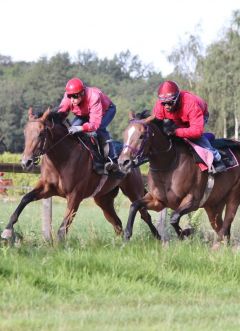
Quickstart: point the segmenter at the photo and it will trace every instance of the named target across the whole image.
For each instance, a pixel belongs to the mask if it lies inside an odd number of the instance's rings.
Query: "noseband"
[[[52,137],[53,135],[51,130],[54,128],[55,124],[53,120],[52,121],[52,126],[50,127],[47,126],[45,122],[44,122],[40,119],[32,119],[34,120],[29,120],[29,122],[39,122],[43,124],[44,126],[44,131],[40,134],[39,139],[40,137],[40,142],[39,146],[33,154],[33,163],[34,165],[38,165],[40,161],[42,155],[46,154],[64,139],[69,135],[69,133],[60,139],[54,144],[48,148],[46,147],[47,143],[47,136],[49,131]]]
[[[146,156],[144,156],[144,151],[147,140],[155,134],[152,128],[148,124],[144,123],[140,120],[131,120],[130,123],[141,123],[144,127],[144,132],[142,141],[139,148],[135,148],[130,145],[126,144],[123,146],[123,150],[124,148],[128,148],[133,152],[132,154],[133,158],[132,163],[133,161],[134,166],[138,166],[142,164],[143,163],[148,162],[148,160]],[[166,149],[158,149],[159,154],[160,153],[166,153],[170,152],[173,146],[172,139],[168,139],[169,145]]]
[[[146,157],[144,157],[144,153],[145,145],[147,141],[150,137],[154,135],[154,133],[150,127],[150,126],[144,123],[140,120],[134,120],[134,119],[129,122],[131,123],[141,123],[144,127],[144,132],[142,141],[139,148],[135,148],[130,145],[126,144],[123,146],[123,150],[125,148],[129,148],[133,153],[133,161],[134,166],[138,166],[143,163],[147,162]]]

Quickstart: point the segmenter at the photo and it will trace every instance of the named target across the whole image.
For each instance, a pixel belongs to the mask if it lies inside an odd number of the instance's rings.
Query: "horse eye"
[[[141,134],[139,138],[139,139],[143,139],[144,138],[144,134]]]

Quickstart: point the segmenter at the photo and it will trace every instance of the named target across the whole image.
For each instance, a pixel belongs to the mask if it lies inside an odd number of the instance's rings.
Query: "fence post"
[[[164,242],[169,240],[166,229],[167,210],[167,209],[168,208],[165,208],[158,213],[158,217],[156,225],[156,227],[160,236],[161,236],[162,241]]]
[[[51,241],[53,240],[52,233],[52,198],[46,198],[48,199],[43,199],[42,208],[42,232],[43,236],[46,241]]]

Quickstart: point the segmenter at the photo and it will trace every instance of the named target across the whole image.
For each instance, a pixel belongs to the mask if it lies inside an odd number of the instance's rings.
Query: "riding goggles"
[[[80,91],[82,92],[72,94],[68,94],[67,96],[69,99],[73,98],[74,99],[78,99],[78,98],[83,96],[84,95],[84,91]]]

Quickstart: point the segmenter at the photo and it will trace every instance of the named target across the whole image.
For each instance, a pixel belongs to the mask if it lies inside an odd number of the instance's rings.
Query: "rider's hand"
[[[163,129],[164,133],[168,136],[174,135],[175,133],[175,129],[174,128],[170,128],[164,127]]]
[[[81,126],[73,126],[75,125],[71,126],[68,130],[68,131],[70,134],[74,134],[80,132],[84,131],[83,130],[83,127]]]
[[[175,135],[175,129],[169,129],[169,131],[168,129],[166,133],[168,137],[169,136]]]

